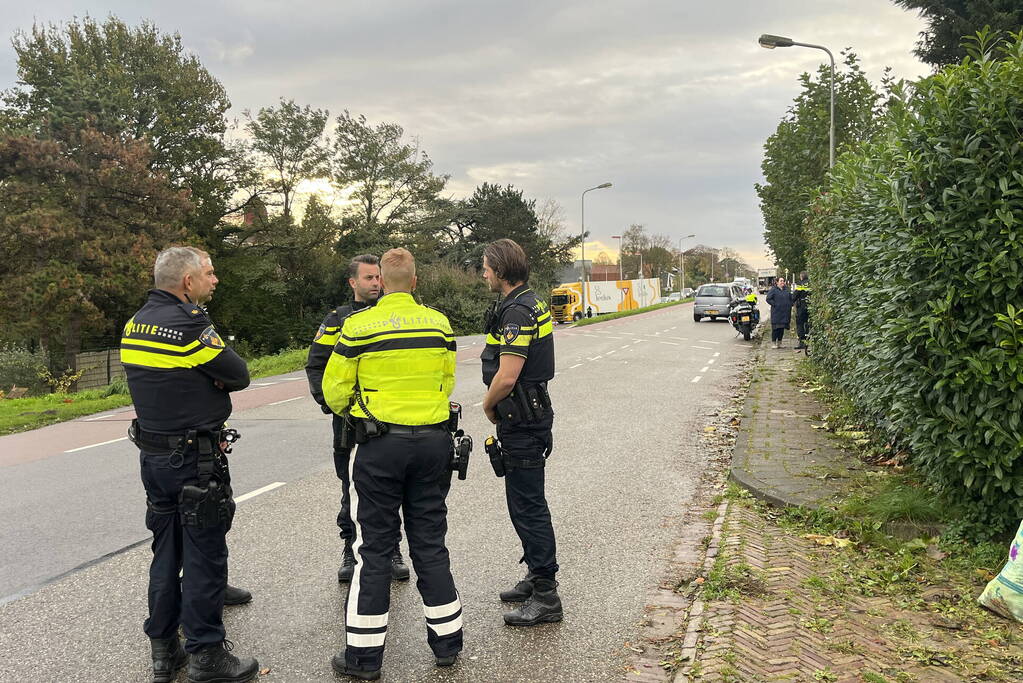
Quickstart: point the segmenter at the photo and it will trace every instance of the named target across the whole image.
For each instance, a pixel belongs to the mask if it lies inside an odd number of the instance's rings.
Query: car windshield
[[[568,295],[555,295],[551,297],[551,305],[563,305],[568,303]]]
[[[716,297],[728,297],[729,295],[727,287],[722,286],[704,285],[699,290],[697,296]]]

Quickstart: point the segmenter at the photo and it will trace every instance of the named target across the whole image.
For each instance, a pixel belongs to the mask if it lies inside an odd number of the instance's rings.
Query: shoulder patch
[[[519,337],[520,331],[520,325],[513,323],[504,324],[502,336],[505,342],[509,344]]]
[[[313,340],[314,342],[320,339],[324,335],[326,328],[325,324],[321,324],[318,329],[315,335]]]
[[[202,344],[208,347],[221,349],[226,347],[222,339],[212,325],[210,325],[201,333],[199,340]]]

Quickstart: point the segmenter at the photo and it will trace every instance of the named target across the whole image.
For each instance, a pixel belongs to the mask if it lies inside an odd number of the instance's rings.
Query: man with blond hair
[[[381,283],[385,293],[374,307],[355,312],[344,320],[338,342],[323,374],[322,389],[328,407],[352,423],[355,445],[349,458],[350,506],[355,527],[354,552],[357,560],[345,607],[346,648],[331,659],[336,673],[364,680],[379,679],[389,615],[391,554],[398,537],[401,509],[410,552],[424,606],[428,642],[439,666],[453,666],[462,647],[462,611],[451,573],[445,538],[447,529],[445,497],[450,482],[452,442],[448,429],[449,399],[455,380],[455,340],[449,321],[441,312],[415,303],[411,293],[416,287],[415,263],[412,254],[401,248],[388,251],[381,259]]]

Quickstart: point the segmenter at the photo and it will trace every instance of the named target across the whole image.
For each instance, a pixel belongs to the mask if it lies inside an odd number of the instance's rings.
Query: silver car
[[[719,317],[726,318],[731,301],[742,296],[741,288],[732,283],[711,283],[700,286],[695,295],[694,310],[694,321],[699,322],[705,317],[709,317],[712,321]]]

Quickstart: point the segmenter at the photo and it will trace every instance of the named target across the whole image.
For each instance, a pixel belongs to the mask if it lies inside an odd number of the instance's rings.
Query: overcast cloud
[[[532,198],[554,197],[564,208],[568,228],[579,230],[581,191],[609,180],[615,188],[587,194],[588,256],[603,248],[615,258],[612,236],[633,222],[675,238],[696,232],[696,243],[735,248],[755,266],[768,264],[753,184],[759,180],[762,145],[798,91],[797,76],[827,58],[822,52],[798,48],[764,51],[755,40],[763,32],[829,46],[834,53],[849,46],[861,56],[867,75],[876,82],[887,65],[897,78],[916,78],[929,72],[910,52],[924,23],[886,0],[557,1],[421,0],[354,2],[234,0],[225,2],[40,1],[6,7],[0,18],[0,34],[7,37],[38,22],[58,22],[84,13],[101,19],[111,12],[131,24],[149,18],[166,32],[176,31],[227,89],[236,114],[287,98],[339,113],[343,108],[378,121],[399,122],[433,158],[437,172],[451,175],[448,192],[460,198],[484,181],[514,184]],[[17,79],[13,49],[0,51],[0,88],[10,87]]]

